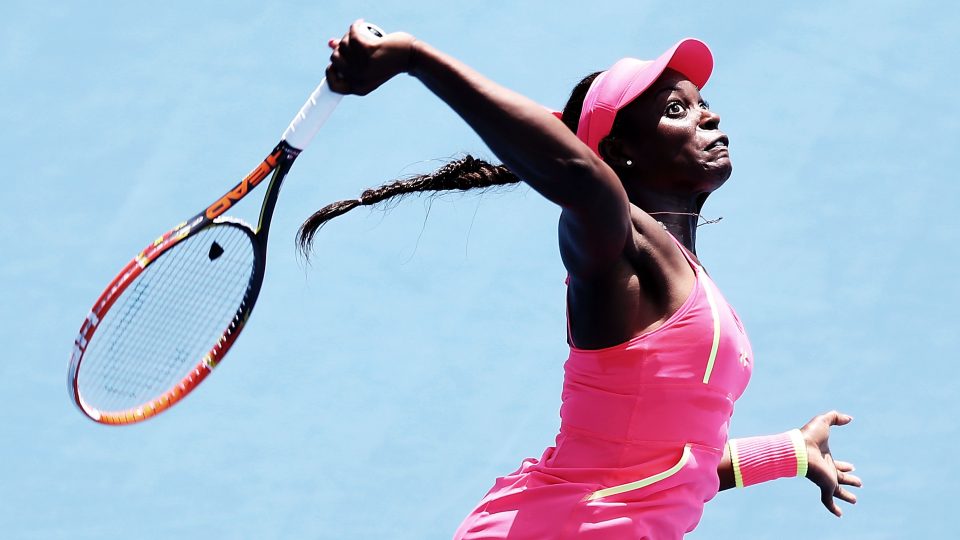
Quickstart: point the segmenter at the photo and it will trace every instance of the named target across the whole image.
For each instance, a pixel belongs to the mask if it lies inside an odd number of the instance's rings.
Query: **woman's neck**
[[[655,219],[683,245],[692,253],[696,254],[696,237],[698,214],[685,212],[681,213],[670,211],[655,211],[647,213]]]
[[[700,211],[708,194],[679,194],[645,191],[640,193],[630,193],[630,201],[658,221],[683,245],[692,253],[696,254],[696,236],[697,228],[700,218]]]

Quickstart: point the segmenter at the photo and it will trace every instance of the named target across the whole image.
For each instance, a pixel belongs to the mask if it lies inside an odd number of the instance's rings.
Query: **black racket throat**
[[[270,227],[283,181],[301,151],[289,145],[286,141],[282,140],[262,163],[271,164],[271,158],[275,158],[273,167],[263,200],[256,230],[252,232],[252,240],[255,256],[252,274],[246,297],[238,312],[237,318],[238,322],[237,333],[244,326],[258,299],[265,275],[267,256],[267,249]],[[213,261],[223,253],[214,242],[210,247],[209,255]],[[220,219],[230,220],[224,216]],[[241,187],[242,183],[234,189]]]
[[[270,226],[282,183],[301,150],[292,147],[283,139],[270,154],[280,156],[271,176],[261,208],[256,235],[265,248]]]

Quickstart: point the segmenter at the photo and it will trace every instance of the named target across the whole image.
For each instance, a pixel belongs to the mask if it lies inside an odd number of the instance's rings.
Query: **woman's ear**
[[[600,157],[609,165],[613,168],[630,168],[634,166],[636,161],[624,146],[621,140],[613,136],[607,136],[601,140],[598,146]]]

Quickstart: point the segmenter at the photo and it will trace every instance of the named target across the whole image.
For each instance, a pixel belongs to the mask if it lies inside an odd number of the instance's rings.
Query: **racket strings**
[[[235,314],[240,302],[232,300],[223,305],[223,309],[217,309],[207,301],[212,298],[227,298],[231,297],[227,288],[232,284],[229,279],[211,280],[202,275],[183,282],[176,301],[171,307],[170,319],[162,332],[153,333],[153,340],[144,342],[142,346],[145,351],[159,350],[167,342],[172,348],[167,355],[157,357],[160,369],[155,370],[151,367],[148,373],[164,391],[169,388],[171,380],[178,381],[202,358],[228,326],[221,317],[207,318],[203,316],[207,308],[213,308],[210,313],[226,315],[231,311]],[[194,242],[190,247],[192,251],[188,257],[181,258],[180,262],[185,263],[197,260],[204,260],[207,250],[207,242]],[[191,335],[204,336],[212,336],[202,342],[203,352],[191,351],[189,345]],[[180,325],[180,321],[191,321],[195,326],[192,334],[189,328]],[[230,245],[226,248],[232,253],[237,253],[237,245]],[[188,267],[181,263],[174,271],[182,271]],[[200,267],[213,268],[211,264],[200,263]],[[128,374],[137,366],[131,364],[128,368]],[[248,282],[249,273],[242,277]],[[242,241],[242,235],[235,238]],[[174,333],[170,330],[181,330]],[[128,375],[123,379],[131,379]]]
[[[175,274],[183,268],[184,262],[194,253],[187,253],[191,245],[185,244],[177,247],[178,253],[171,252],[161,259],[165,264],[157,263],[147,269],[153,271],[151,276],[144,275],[129,286],[124,295],[118,299],[112,311],[118,314],[117,323],[112,328],[115,338],[111,340],[109,330],[91,343],[106,344],[106,358],[114,359],[113,366],[108,362],[95,362],[91,365],[87,363],[98,357],[99,348],[86,354],[85,363],[88,370],[85,374],[91,381],[98,380],[102,381],[102,390],[118,398],[125,397],[131,400],[135,399],[137,394],[132,385],[122,383],[130,378],[132,369],[136,368],[137,364],[133,362],[115,362],[119,358],[123,358],[129,355],[131,342],[116,338],[116,336],[130,336],[135,333],[131,330],[131,324],[144,309],[144,295],[156,284],[166,282],[171,271]],[[89,401],[96,395],[89,390],[85,398]],[[161,377],[166,370],[158,369],[155,373],[157,378]],[[144,336],[140,335],[141,343],[146,346]],[[159,368],[168,363],[161,359]],[[97,403],[104,405],[101,398]],[[145,328],[139,328],[141,335]]]
[[[188,329],[177,325],[176,321],[187,320],[190,313],[197,313],[204,308],[202,303],[206,298],[204,292],[216,298],[223,298],[224,286],[217,286],[217,282],[210,283],[201,276],[183,282],[178,301],[167,307],[169,311],[168,329],[178,329],[182,332],[159,332],[152,334],[153,340],[142,343],[142,348],[148,351],[161,347],[164,341],[169,340],[175,354],[157,357],[160,369],[150,371],[158,381],[169,380],[170,374],[178,367],[183,365],[187,351],[182,345]],[[194,242],[189,247],[191,253],[179,258],[177,267],[169,266],[173,274],[182,273],[188,262],[200,259],[207,242]],[[212,331],[222,332],[224,328],[219,320],[210,319],[198,319],[196,328],[201,335],[209,335]],[[121,379],[128,379],[126,373],[118,372],[117,377]],[[127,365],[127,372],[136,368],[136,364]],[[220,281],[220,285],[230,283],[227,281]],[[131,316],[139,316],[134,312]],[[205,323],[206,328],[199,325]]]
[[[155,274],[150,280],[142,277],[130,285],[128,291],[132,289],[132,294],[121,297],[124,301],[120,308],[120,316],[115,332],[120,336],[131,335],[128,331],[131,321],[136,321],[144,305],[143,295],[155,284],[165,283],[171,273],[176,274],[182,272],[186,262],[196,256],[193,252],[198,244],[192,243],[173,248],[184,250],[183,254],[171,252],[164,255],[168,257],[178,255],[169,260],[161,259],[165,264],[154,263],[157,267],[151,267]],[[129,385],[125,386],[121,383],[128,380],[138,365],[133,362],[117,363],[112,371],[108,362],[97,364],[100,369],[97,375],[103,379],[103,390],[118,396],[125,396],[136,400],[136,394]],[[131,342],[119,338],[108,342],[109,358],[121,358],[129,353]],[[169,369],[153,370],[154,378],[161,380],[169,377]],[[159,362],[161,368],[169,364],[169,360],[161,358]],[[145,348],[154,344],[148,342],[142,344]],[[180,317],[170,317],[171,320],[176,320]],[[176,309],[177,306],[172,306],[167,309]]]
[[[103,390],[121,400],[131,398],[133,406],[154,397],[182,379],[214,343],[226,326],[220,317],[210,325],[210,319],[197,319],[207,323],[206,328],[195,325],[193,334],[212,336],[201,341],[201,352],[191,353],[189,328],[181,325],[209,307],[199,303],[206,299],[199,284],[222,285],[210,287],[206,292],[216,298],[224,298],[224,284],[229,284],[230,280],[211,281],[200,274],[189,271],[191,267],[211,268],[210,264],[202,263],[208,243],[225,243],[221,235],[215,240],[196,237],[193,242],[177,247],[178,251],[165,254],[153,264],[157,265],[155,279],[142,279],[131,285],[134,292],[121,308],[118,328],[120,336],[126,337],[110,342],[111,357],[115,359],[115,368],[110,372],[108,364],[103,363]],[[169,289],[165,302],[157,302],[157,297],[146,297],[155,300],[150,306],[145,303],[145,294],[148,290],[162,290],[177,277],[190,275],[191,280],[177,280],[183,285]],[[153,317],[152,322],[162,322],[159,327],[155,324],[150,329],[149,308],[156,305],[165,306],[165,321]],[[155,355],[155,362],[149,365],[134,360],[155,351],[165,353]],[[225,307],[228,311],[213,309],[223,315],[236,311],[238,303],[231,301]],[[135,321],[143,327],[131,332],[128,321]],[[226,249],[234,254],[237,246],[228,244]],[[243,240],[242,230],[237,238]],[[240,281],[249,280],[246,274]],[[180,328],[182,332],[171,331]]]
[[[148,266],[122,293],[100,323],[85,352],[78,376],[79,393],[88,404],[102,411],[120,411],[140,406],[161,395],[183,379],[224,336],[236,326],[239,308],[245,303],[254,266],[254,248],[248,231],[236,225],[226,223],[212,225],[175,245]]]

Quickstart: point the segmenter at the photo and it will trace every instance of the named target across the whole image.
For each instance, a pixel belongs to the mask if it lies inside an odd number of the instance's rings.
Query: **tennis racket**
[[[247,323],[263,284],[269,228],[282,182],[298,155],[306,148],[343,96],[330,90],[324,78],[283,133],[279,143],[260,164],[231,189],[199,213],[159,237],[130,261],[108,285],[84,320],[74,344],[68,371],[68,390],[73,401],[86,416],[102,424],[121,425],[143,421],[165,411],[195,389],[223,359]],[[269,177],[256,229],[240,220],[223,215],[227,211]],[[370,23],[366,27],[373,36],[383,37],[383,31]]]

